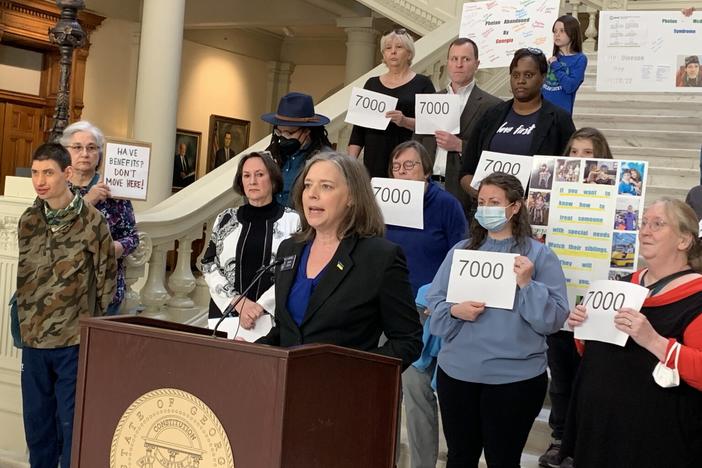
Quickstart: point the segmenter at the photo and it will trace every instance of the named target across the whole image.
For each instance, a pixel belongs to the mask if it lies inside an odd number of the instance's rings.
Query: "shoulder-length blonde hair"
[[[348,187],[349,197],[349,205],[339,226],[337,236],[341,239],[355,235],[361,237],[375,237],[384,236],[385,228],[383,218],[372,191],[369,177],[365,168],[357,159],[338,152],[321,152],[307,161],[303,170],[298,177],[293,188],[292,198],[294,206],[301,218],[301,231],[293,236],[299,241],[305,241],[313,239],[315,235],[315,231],[306,220],[302,201],[306,177],[311,167],[318,162],[325,161],[332,163],[339,171]]]
[[[380,51],[381,57],[387,44],[396,38],[409,53],[408,65],[411,65],[415,54],[415,47],[413,38],[405,28],[397,28],[383,34],[380,40]]]

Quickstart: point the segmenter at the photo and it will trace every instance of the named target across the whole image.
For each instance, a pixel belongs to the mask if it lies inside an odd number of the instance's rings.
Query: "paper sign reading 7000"
[[[398,99],[390,96],[361,88],[354,87],[350,97],[345,122],[367,128],[385,130],[390,122],[390,118],[385,117],[386,112],[394,110],[397,104]]]

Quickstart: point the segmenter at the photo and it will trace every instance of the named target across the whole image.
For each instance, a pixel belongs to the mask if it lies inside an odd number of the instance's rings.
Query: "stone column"
[[[143,3],[142,20],[140,40],[134,124],[134,139],[152,143],[147,201],[134,203],[136,207],[141,210],[155,205],[171,195],[173,161],[175,150],[176,117],[177,111],[181,61],[185,0],[150,0]]]
[[[337,27],[344,28],[347,36],[346,47],[345,84],[348,84],[367,72],[376,66],[375,58],[376,53],[379,49],[379,34],[373,27],[373,17],[363,17],[359,18],[337,18]]]
[[[266,108],[270,112],[274,112],[277,108],[280,98],[289,92],[292,73],[294,72],[295,65],[289,62],[269,61],[267,64],[267,93],[268,99],[266,104]]]
[[[583,51],[587,54],[595,54],[596,39],[598,35],[598,32],[595,25],[597,12],[593,8],[588,8],[588,13],[589,17],[587,29],[584,32],[585,39],[583,43]]]

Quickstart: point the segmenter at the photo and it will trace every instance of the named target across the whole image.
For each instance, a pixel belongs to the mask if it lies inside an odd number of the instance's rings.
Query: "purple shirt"
[[[111,198],[107,199],[96,204],[95,208],[102,213],[107,222],[112,237],[114,241],[118,241],[123,247],[123,256],[117,259],[117,284],[115,293],[111,305],[121,303],[124,297],[126,285],[125,280],[125,275],[124,258],[134,251],[139,242],[138,234],[135,228],[135,218],[131,201]],[[96,173],[90,182],[86,187],[70,186],[73,191],[77,190],[83,198],[88,192],[100,179],[100,175]]]

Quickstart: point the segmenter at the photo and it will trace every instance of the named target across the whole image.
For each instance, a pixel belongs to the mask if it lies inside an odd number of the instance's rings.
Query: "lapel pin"
[[[283,263],[281,266],[280,271],[287,271],[292,269],[294,265],[296,259],[296,255],[291,255],[293,256],[288,256],[283,258]]]
[[[341,271],[343,271],[344,267],[343,263],[340,262],[342,261],[338,261],[336,267]]]

